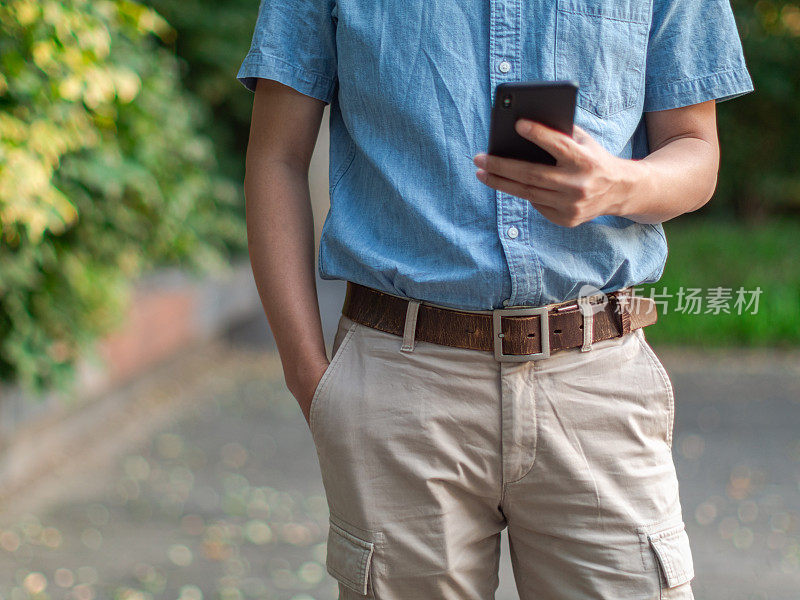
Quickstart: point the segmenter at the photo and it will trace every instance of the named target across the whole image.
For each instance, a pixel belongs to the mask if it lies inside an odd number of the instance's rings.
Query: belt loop
[[[581,347],[581,352],[587,352],[592,349],[593,337],[593,330],[594,314],[591,303],[590,298],[586,296],[578,297],[578,305],[583,316],[583,343]]]
[[[609,297],[613,299],[614,308],[619,318],[620,331],[622,336],[628,334],[631,330],[631,317],[630,304],[631,300],[628,296],[625,290],[620,290]]]
[[[413,352],[414,348],[417,318],[420,301],[414,300],[409,300],[408,302],[404,326],[403,343],[401,347],[401,351],[406,352]]]

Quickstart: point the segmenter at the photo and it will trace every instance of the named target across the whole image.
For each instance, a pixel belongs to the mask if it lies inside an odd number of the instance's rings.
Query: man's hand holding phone
[[[568,227],[574,227],[601,215],[623,215],[637,179],[643,176],[639,162],[622,159],[611,154],[579,126],[573,126],[573,137],[537,122],[526,119],[518,119],[515,124],[516,133],[550,153],[556,161],[555,166],[481,153],[474,157],[474,163],[479,169],[476,174],[479,180],[489,187],[527,200],[546,218],[556,224]]]

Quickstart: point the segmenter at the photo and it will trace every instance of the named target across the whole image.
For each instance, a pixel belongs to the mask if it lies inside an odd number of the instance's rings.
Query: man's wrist
[[[618,169],[619,176],[618,185],[618,199],[614,207],[613,215],[623,217],[641,223],[653,223],[658,221],[646,215],[646,206],[652,192],[653,175],[651,166],[647,161],[619,158]]]
[[[296,356],[285,361],[283,366],[285,380],[288,387],[293,394],[303,389],[305,385],[322,366],[328,364],[328,359],[325,353],[314,352],[304,356]]]

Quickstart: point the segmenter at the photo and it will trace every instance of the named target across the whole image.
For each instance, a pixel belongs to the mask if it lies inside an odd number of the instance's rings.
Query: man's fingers
[[[525,184],[495,174],[481,169],[476,174],[479,180],[486,185],[492,188],[529,201],[534,201],[546,205],[553,205],[557,204],[557,195],[554,191]]]
[[[504,158],[486,154],[478,154],[474,160],[476,166],[496,175],[525,184],[541,188],[553,190],[560,190],[566,187],[567,179],[562,169],[555,166],[508,158]]]
[[[580,146],[576,141],[567,135],[537,122],[526,119],[518,119],[515,125],[516,130],[519,135],[541,147],[548,152],[559,162],[574,163],[580,152]]]
[[[560,201],[563,197],[557,192],[526,185],[494,175],[486,171],[480,170],[476,174],[485,185],[526,200],[540,213],[547,219],[557,225],[571,227],[577,224],[565,211]]]
[[[577,125],[573,125],[573,134],[572,138],[580,144],[594,139],[591,135],[582,128]]]

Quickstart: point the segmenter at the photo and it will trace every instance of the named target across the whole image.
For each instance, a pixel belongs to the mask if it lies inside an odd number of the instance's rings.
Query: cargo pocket
[[[693,560],[688,537],[682,519],[678,518],[643,530],[650,550],[653,554],[660,574],[660,599],[665,600],[692,600],[693,596],[690,583],[694,576]]]
[[[344,586],[361,596],[372,597],[370,575],[375,547],[374,542],[365,540],[347,531],[331,520],[328,536],[326,566],[328,573]]]

